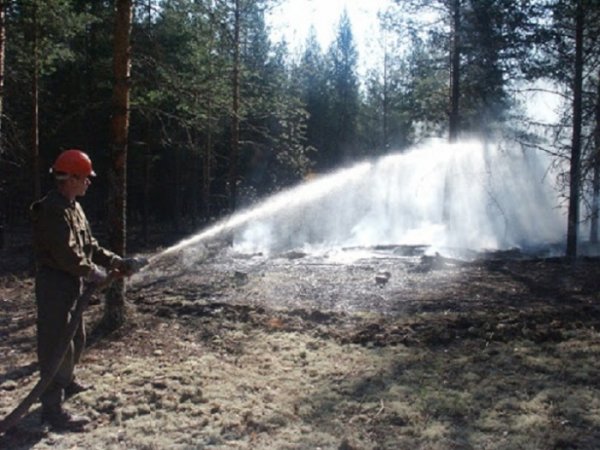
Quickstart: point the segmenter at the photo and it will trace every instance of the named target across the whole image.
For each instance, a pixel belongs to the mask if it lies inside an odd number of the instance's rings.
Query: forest
[[[440,449],[598,449],[600,441],[600,266],[598,257],[580,250],[598,247],[600,192],[600,2],[596,0],[395,0],[379,12],[380,35],[366,71],[349,11],[340,9],[333,41],[323,46],[314,25],[300,45],[275,37],[269,15],[286,0],[0,0],[0,420],[0,448],[214,449]],[[48,169],[62,149],[79,148],[90,154],[97,175],[82,203],[99,243],[119,253],[149,263],[138,273],[102,289],[91,283],[76,304],[84,314],[89,337],[76,377],[94,388],[68,399],[66,408],[90,418],[83,433],[58,432],[41,424],[41,409],[32,395],[38,382],[36,301],[28,206],[53,186]],[[450,229],[458,238],[446,254],[424,241],[403,242],[417,220],[427,233]],[[380,232],[388,241],[348,241],[335,236],[340,229],[349,234]],[[249,245],[273,229],[286,231],[284,246],[274,240],[258,250]],[[235,246],[230,219],[243,217],[248,247]],[[320,253],[302,245],[325,236],[340,245]],[[552,188],[550,203],[532,191],[540,174]],[[520,234],[543,241],[544,248],[518,247]],[[541,154],[547,165],[521,170]],[[496,215],[494,224],[476,216],[482,211]],[[452,160],[461,171],[436,169]],[[475,168],[471,154],[489,157]],[[378,211],[397,220],[382,224]],[[557,109],[542,106],[551,97]]]
[[[467,135],[492,140],[507,137],[525,150],[535,148],[549,153],[560,170],[557,182],[563,199],[569,205],[567,253],[576,254],[577,228],[582,223],[589,224],[591,242],[597,241],[600,174],[600,46],[598,34],[600,6],[593,0],[562,1],[546,0],[402,0],[380,14],[383,39],[380,60],[359,79],[357,49],[350,18],[342,9],[333,42],[322,49],[312,28],[300,52],[290,52],[288,42],[273,40],[265,18],[281,0],[141,0],[135,1],[3,0],[1,7],[0,72],[0,224],[4,230],[27,223],[27,206],[51,185],[47,170],[60,150],[81,147],[92,157],[98,175],[86,201],[89,215],[101,231],[106,216],[113,249],[125,251],[126,229],[147,241],[151,229],[181,236],[283,188],[354,161],[400,151],[433,136],[453,141]],[[527,115],[527,93],[546,91],[563,99],[555,123],[543,123]]]

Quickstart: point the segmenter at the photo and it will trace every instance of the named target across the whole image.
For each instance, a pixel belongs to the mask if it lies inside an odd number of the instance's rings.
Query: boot
[[[84,385],[79,383],[76,381],[72,381],[68,386],[64,388],[64,399],[66,400],[82,392],[92,389],[92,386],[88,385]]]
[[[84,427],[90,422],[90,419],[84,416],[73,415],[63,410],[59,404],[58,406],[48,407],[43,407],[41,417],[42,424],[48,424],[54,431],[66,431],[79,432],[84,431]]]

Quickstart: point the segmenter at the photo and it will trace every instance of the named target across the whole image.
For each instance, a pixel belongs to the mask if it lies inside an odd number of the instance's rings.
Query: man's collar
[[[76,202],[75,201],[71,201],[66,197],[57,189],[53,189],[50,193],[51,196],[54,197],[59,204],[63,205],[66,207],[74,207]]]

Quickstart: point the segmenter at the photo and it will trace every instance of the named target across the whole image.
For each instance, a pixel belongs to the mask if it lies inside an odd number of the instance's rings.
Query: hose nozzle
[[[136,273],[143,269],[143,268],[149,264],[149,259],[148,259],[144,257],[134,257],[136,258],[131,258],[132,260],[130,266],[132,273]]]

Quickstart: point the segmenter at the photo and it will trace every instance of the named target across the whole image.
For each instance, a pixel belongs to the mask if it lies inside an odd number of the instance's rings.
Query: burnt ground
[[[153,259],[151,266],[128,282],[128,324],[114,333],[102,333],[99,328],[103,305],[99,297],[86,313],[91,342],[78,371],[79,377],[96,388],[70,399],[66,407],[94,419],[85,433],[56,433],[40,427],[38,403],[15,429],[0,438],[0,448],[235,449],[600,449],[600,259],[583,258],[573,264],[561,258],[525,258],[517,252],[476,255],[468,261],[423,255],[419,248],[390,247],[374,249],[351,249],[321,258],[294,252],[269,258],[258,255],[237,255],[226,249],[201,249]],[[15,248],[0,253],[0,416],[4,416],[25,396],[37,379],[35,356],[35,314],[32,277],[27,273],[27,250]]]

